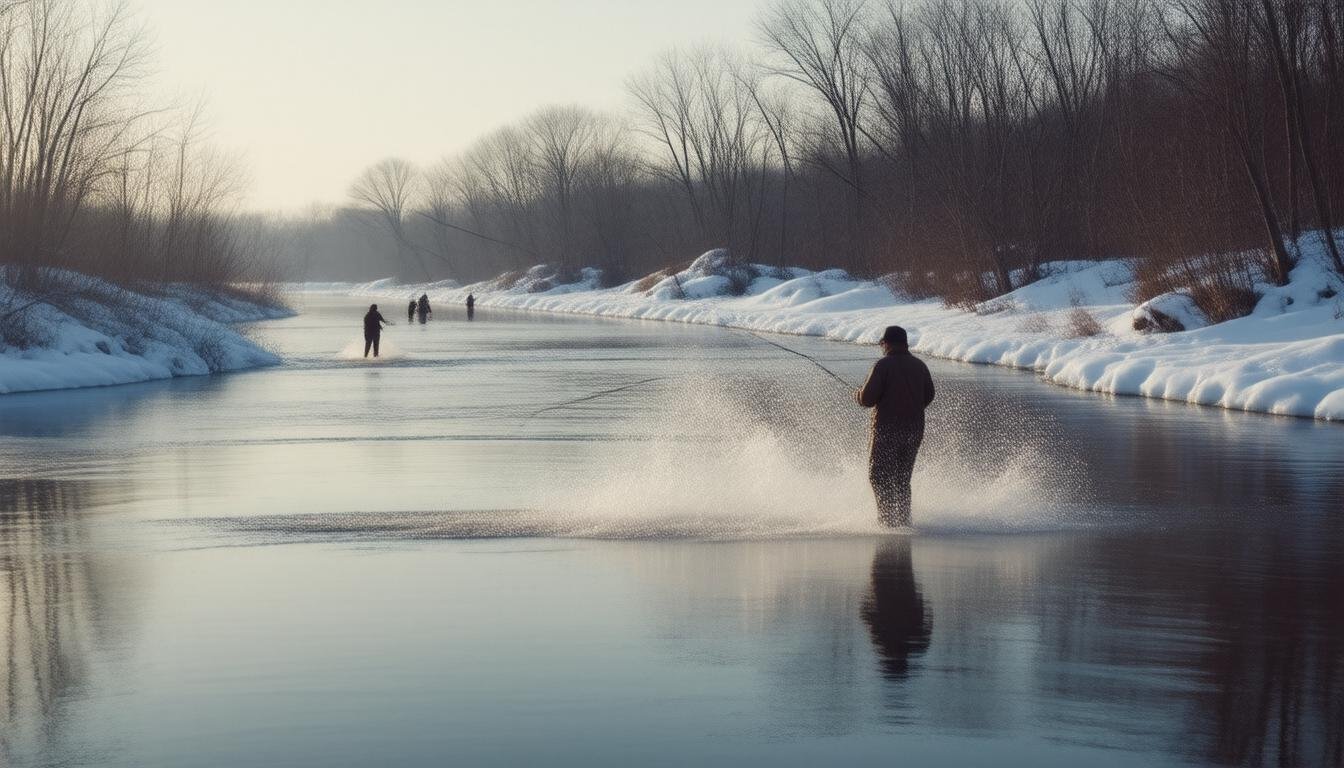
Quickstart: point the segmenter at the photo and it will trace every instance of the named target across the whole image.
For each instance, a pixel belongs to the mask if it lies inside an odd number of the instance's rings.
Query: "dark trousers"
[[[870,456],[870,480],[876,500],[881,522],[890,527],[911,525],[911,482],[917,456],[923,437],[923,424],[915,425],[874,425],[872,434]]]
[[[375,358],[379,356],[379,348],[380,334],[372,334],[366,333],[365,338],[364,357],[368,357],[371,347]]]

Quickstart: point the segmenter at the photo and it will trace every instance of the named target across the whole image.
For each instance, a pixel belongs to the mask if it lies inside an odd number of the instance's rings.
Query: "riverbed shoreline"
[[[1145,333],[1135,330],[1135,319],[1152,308],[1128,300],[1134,277],[1125,261],[1054,262],[1045,278],[967,310],[949,307],[940,299],[902,300],[881,283],[855,279],[839,270],[813,272],[794,268],[754,279],[741,296],[714,295],[724,277],[688,273],[643,290],[635,283],[600,289],[594,270],[585,270],[579,282],[557,285],[543,276],[500,289],[498,279],[460,287],[450,281],[406,285],[384,280],[361,284],[305,284],[290,286],[293,290],[399,300],[426,293],[433,304],[461,305],[471,293],[478,307],[698,324],[874,345],[887,325],[900,324],[910,331],[914,352],[945,359],[1034,371],[1049,383],[1081,390],[1328,421],[1344,421],[1344,304],[1335,285],[1339,280],[1311,253],[1301,261],[1287,287],[1264,286],[1260,303],[1251,315],[1222,323],[1199,326],[1199,318],[1186,317],[1190,329],[1174,333]],[[1092,324],[1090,336],[1078,332],[1078,324]]]
[[[40,290],[21,289],[0,280],[0,315],[5,323],[0,329],[0,394],[116,385],[248,369],[281,363],[281,358],[252,339],[238,324],[293,316],[291,308],[240,292],[175,283],[128,288],[88,275],[53,270]]]

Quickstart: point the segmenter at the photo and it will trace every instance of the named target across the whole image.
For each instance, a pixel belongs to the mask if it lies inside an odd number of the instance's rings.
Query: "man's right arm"
[[[886,372],[881,360],[875,364],[862,388],[856,393],[856,400],[862,407],[869,408],[877,405],[885,388],[885,380]]]

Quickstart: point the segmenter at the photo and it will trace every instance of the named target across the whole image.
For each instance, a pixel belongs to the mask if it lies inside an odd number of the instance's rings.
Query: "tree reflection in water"
[[[0,622],[0,764],[14,764],[21,755],[38,753],[60,737],[62,704],[83,684],[86,673],[91,615],[89,557],[81,548],[83,533],[78,513],[88,489],[84,483],[34,479],[0,479]]]

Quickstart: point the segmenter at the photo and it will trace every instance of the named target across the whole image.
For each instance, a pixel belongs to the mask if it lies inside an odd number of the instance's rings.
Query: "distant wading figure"
[[[376,359],[379,355],[379,345],[381,332],[383,324],[390,324],[379,312],[376,304],[372,304],[368,312],[364,317],[364,336],[365,342],[364,357],[367,358],[371,348]]]
[[[467,316],[469,320],[473,319],[475,302],[474,295],[470,293],[469,294],[466,300]]]
[[[419,322],[422,324],[426,324],[428,316],[432,313],[427,295],[423,293],[419,300],[418,305]]]
[[[414,319],[417,307],[417,301],[413,297],[409,302],[407,320],[408,324],[414,321]]]
[[[872,420],[870,452],[870,478],[882,523],[891,527],[911,525],[911,482],[917,454],[923,438],[925,423],[924,411],[936,395],[928,367],[909,352],[906,330],[898,326],[886,327],[881,343],[884,355],[874,366],[866,382],[856,395],[859,405],[875,409]]]

